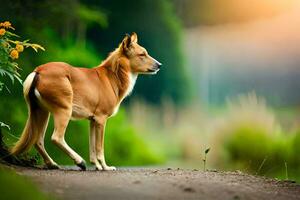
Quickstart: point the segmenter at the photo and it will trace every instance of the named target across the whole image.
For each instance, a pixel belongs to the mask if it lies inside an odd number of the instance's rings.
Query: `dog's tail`
[[[33,72],[29,74],[24,82],[23,87],[23,91],[25,100],[27,104],[28,110],[28,118],[25,126],[21,136],[20,138],[15,145],[10,151],[12,155],[17,155],[25,152],[29,150],[36,142],[38,138],[39,134],[44,129],[48,122],[48,117],[49,113],[40,107],[36,98],[34,90],[38,80],[39,74],[35,72]]]

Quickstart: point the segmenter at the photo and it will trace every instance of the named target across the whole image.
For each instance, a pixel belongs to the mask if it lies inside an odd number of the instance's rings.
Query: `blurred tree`
[[[30,0],[25,1],[19,0],[14,1],[6,0],[2,0],[1,4],[6,6],[0,6],[0,17],[11,21],[21,30],[30,34],[39,35],[37,30],[41,30],[47,27],[53,29],[66,40],[74,37],[78,40],[85,41],[86,37],[85,33],[87,28],[94,25],[98,28],[107,26],[107,16],[101,11],[99,7],[92,7],[81,3],[77,0],[42,0],[38,1]],[[10,14],[14,12],[14,16]]]

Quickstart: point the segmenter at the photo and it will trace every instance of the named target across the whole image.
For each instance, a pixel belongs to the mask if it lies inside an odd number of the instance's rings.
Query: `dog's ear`
[[[131,40],[131,36],[128,34],[126,34],[120,46],[120,49],[125,52],[129,49],[130,46],[132,41]]]
[[[136,33],[134,32],[133,32],[130,37],[131,37],[131,41],[137,43],[138,41],[138,37]]]

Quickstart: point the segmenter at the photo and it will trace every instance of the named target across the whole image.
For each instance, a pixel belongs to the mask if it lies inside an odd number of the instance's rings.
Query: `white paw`
[[[95,164],[96,170],[102,171],[100,170],[103,170],[102,166],[98,163]]]
[[[100,170],[99,171],[103,170],[103,168],[99,162],[98,161],[98,160],[94,161],[91,161],[91,163],[95,165],[96,170]]]
[[[112,166],[103,166],[103,170],[108,171],[115,171],[116,169],[116,167]]]

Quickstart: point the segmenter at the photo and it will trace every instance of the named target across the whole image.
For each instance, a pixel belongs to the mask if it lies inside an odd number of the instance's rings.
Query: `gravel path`
[[[252,176],[236,172],[205,172],[193,170],[161,169],[120,169],[116,171],[95,171],[91,170],[85,171],[69,170],[46,170],[21,168],[17,169],[18,173],[30,177],[44,191],[61,199],[73,200],[80,199],[88,200],[91,199],[131,199],[181,199],[202,199],[207,200],[211,199],[224,200],[250,200],[255,199],[264,200],[287,200],[300,199],[300,185],[294,183]]]

